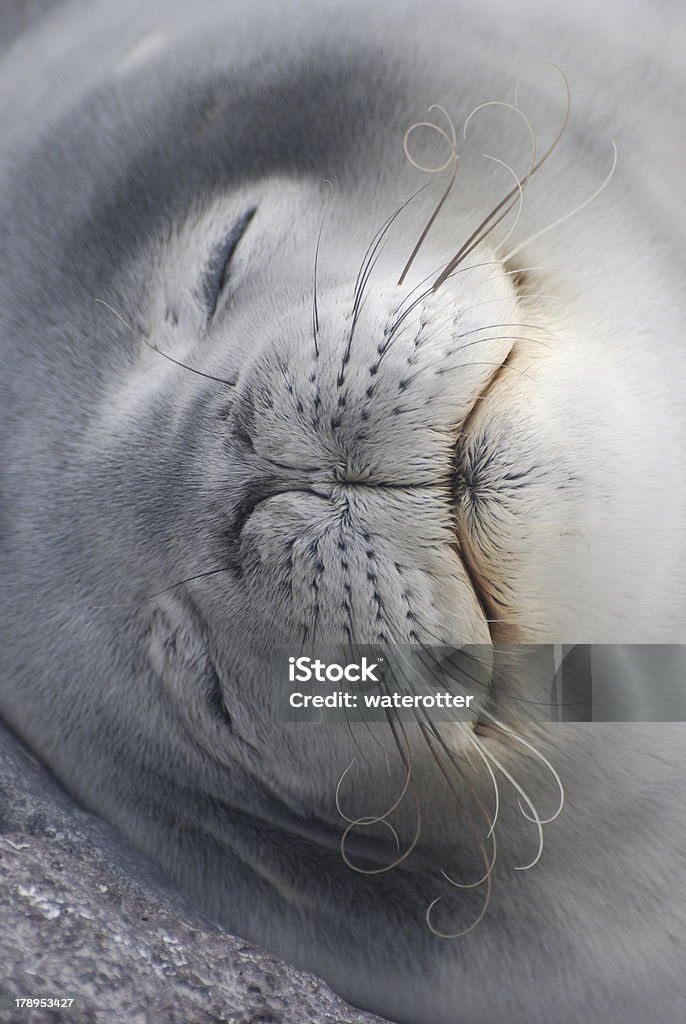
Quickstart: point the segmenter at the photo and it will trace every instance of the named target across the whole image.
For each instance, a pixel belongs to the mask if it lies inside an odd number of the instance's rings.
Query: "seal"
[[[0,62],[0,221],[6,255],[0,282],[3,440],[1,714],[79,802],[111,822],[227,928],[322,976],[348,1000],[402,1022],[673,1019],[682,996],[677,952],[685,918],[671,895],[685,836],[683,726],[584,724],[526,727],[381,723],[371,729],[285,723],[278,713],[271,655],[289,644],[442,645],[679,643],[686,609],[681,325],[685,306],[679,252],[679,64],[654,10],[634,11],[637,24],[580,3],[563,13],[526,5],[306,3],[103,3],[62,2],[18,36]],[[568,119],[564,80],[553,67],[528,70],[531,61],[552,60],[564,68],[574,97],[565,136],[533,175]],[[589,55],[604,51],[612,79]],[[568,792],[559,817],[558,780]]]

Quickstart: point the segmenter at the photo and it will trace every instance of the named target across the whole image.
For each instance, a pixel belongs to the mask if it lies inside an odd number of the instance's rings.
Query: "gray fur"
[[[286,726],[276,716],[267,654],[280,642],[489,642],[488,624],[453,539],[456,517],[471,559],[486,568],[488,597],[515,617],[518,638],[547,642],[680,643],[684,623],[683,311],[678,195],[680,67],[655,12],[636,10],[637,25],[580,3],[566,11],[446,4],[117,3],[63,4],[13,44],[0,65],[0,229],[6,256],[0,281],[3,384],[1,714],[80,802],[109,820],[226,927],[321,975],[349,1001],[410,1024],[676,1020],[684,995],[679,956],[685,913],[671,895],[684,875],[683,727],[590,724],[527,732],[564,778],[568,807],[547,830],[544,860],[522,874],[533,831],[507,795],[491,906],[480,927],[456,943],[434,938],[423,919],[428,904],[441,893],[440,927],[455,931],[475,917],[476,895],[449,890],[440,871],[471,880],[482,868],[467,822],[473,796],[492,800],[487,773],[470,775],[458,796],[447,789],[417,732],[411,732],[423,833],[416,856],[385,875],[361,876],[342,863],[334,788],[358,749],[345,729]],[[594,207],[525,251],[529,292],[556,294],[555,302],[524,303],[513,280],[488,265],[457,277],[424,306],[422,320],[381,353],[399,296],[396,279],[432,207],[425,196],[399,217],[351,339],[353,280],[375,230],[425,179],[403,161],[401,133],[436,101],[460,122],[479,102],[505,97],[520,71],[541,58],[559,62],[572,80],[574,112],[566,142],[533,186],[513,244],[560,216],[602,181],[616,136],[621,157],[617,176]],[[512,179],[475,159],[460,169],[458,197],[437,224],[405,290],[450,256]],[[352,781],[355,814],[383,813],[403,784],[398,766],[388,773],[372,740],[357,735],[369,759]],[[209,322],[202,275],[225,231],[253,205],[258,210],[238,246],[227,291]],[[454,359],[462,333],[531,317],[550,334],[553,355],[496,336]],[[516,117],[490,128],[474,122],[474,149],[526,167],[528,137]],[[530,101],[543,137],[552,137],[561,112],[555,75],[532,80]],[[545,787],[545,774],[514,745],[491,738],[500,759],[531,788]],[[477,516],[453,492],[455,440],[472,412],[466,488]],[[319,275],[319,357],[312,337],[312,276],[316,237],[325,211]],[[517,375],[474,405],[507,354],[536,380]],[[381,832],[350,842],[354,859],[383,863]],[[411,802],[394,819],[405,847],[415,824]],[[151,351],[145,342],[227,384],[191,373]],[[490,320],[473,304],[488,297],[504,315]]]

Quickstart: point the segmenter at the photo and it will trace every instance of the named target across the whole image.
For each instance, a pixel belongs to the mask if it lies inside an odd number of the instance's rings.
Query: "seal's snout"
[[[275,338],[262,347],[239,386],[229,424],[231,454],[260,477],[284,474],[287,489],[348,483],[407,488],[445,484],[451,475],[456,440],[471,411],[514,347],[513,331],[505,324],[485,320],[481,309],[449,282],[441,293],[413,301],[395,286],[374,292],[360,312],[350,308],[345,291],[331,295],[315,339],[301,328],[311,311],[297,308],[279,323]],[[478,295],[496,292],[501,322],[516,316],[509,280],[486,281]]]
[[[259,352],[239,386],[229,422],[226,448],[232,468],[230,504],[231,533],[239,549],[244,581],[258,601],[263,587],[282,595],[281,621],[285,630],[330,643],[355,637],[358,642],[437,642],[437,637],[485,644],[490,638],[484,615],[457,550],[453,498],[456,441],[472,408],[511,350],[513,340],[488,330],[456,288],[448,286],[442,295],[427,298],[407,312],[395,288],[377,292],[357,318],[348,312],[341,296],[332,296],[322,313],[317,346],[302,334],[303,311],[295,309],[280,325],[278,341],[270,341]]]

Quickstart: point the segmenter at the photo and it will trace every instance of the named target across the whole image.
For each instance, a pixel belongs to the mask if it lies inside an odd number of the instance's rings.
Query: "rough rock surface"
[[[207,1024],[222,1022],[233,1024],[380,1024],[380,1019],[347,1006],[317,978],[294,969],[265,952],[222,931],[201,916],[106,824],[76,807],[41,765],[0,725],[0,1023],[5,1024],[64,1022],[71,1024]],[[71,1010],[13,1009],[14,997],[74,997]]]

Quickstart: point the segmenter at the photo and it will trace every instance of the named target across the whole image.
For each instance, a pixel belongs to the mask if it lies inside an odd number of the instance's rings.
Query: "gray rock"
[[[378,1024],[380,1019],[347,1006],[318,978],[297,970],[243,940],[227,934],[204,918],[108,825],[79,809],[10,733],[0,725],[0,1020],[4,1024],[67,1022],[71,1024],[213,1024],[304,1024],[308,1022],[344,1024]],[[14,1009],[15,997],[74,997],[72,1008],[56,1010]]]

